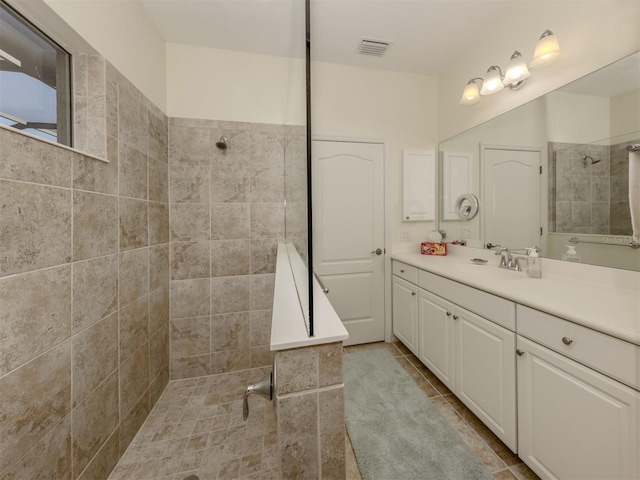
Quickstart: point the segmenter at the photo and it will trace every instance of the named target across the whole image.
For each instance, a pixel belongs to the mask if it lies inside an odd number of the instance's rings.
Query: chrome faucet
[[[514,257],[511,252],[509,248],[503,247],[499,247],[495,254],[496,255],[501,255],[501,258],[499,266],[501,268],[517,271],[521,271],[523,270],[520,264],[521,257]]]

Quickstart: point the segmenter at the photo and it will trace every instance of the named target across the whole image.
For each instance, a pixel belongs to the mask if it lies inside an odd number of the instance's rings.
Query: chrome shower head
[[[216,147],[222,150],[224,150],[228,147],[227,143],[228,139],[225,135],[221,136],[218,142],[216,142]]]
[[[584,166],[592,165],[600,162],[601,161],[600,159],[594,160],[593,157],[587,155],[581,154],[584,164]]]

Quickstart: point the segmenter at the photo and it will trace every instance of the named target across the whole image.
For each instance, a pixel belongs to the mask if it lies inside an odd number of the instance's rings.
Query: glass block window
[[[70,69],[71,55],[4,2],[0,1],[0,123],[55,142],[71,146]]]

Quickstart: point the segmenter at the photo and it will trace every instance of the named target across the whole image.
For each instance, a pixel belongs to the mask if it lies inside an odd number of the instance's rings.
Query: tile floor
[[[244,423],[242,416],[242,396],[247,385],[261,378],[269,369],[262,368],[170,382],[151,413],[112,473],[108,480],[182,480],[191,475],[197,475],[200,480],[229,479],[277,479],[279,475],[277,461],[276,426],[272,403],[256,396],[251,397],[249,419]],[[400,343],[389,344],[378,343],[344,348],[346,352],[377,348],[389,349],[452,426],[498,480],[537,480],[537,476],[491,432],[410,352]],[[346,462],[347,480],[361,480],[351,444],[347,436]]]

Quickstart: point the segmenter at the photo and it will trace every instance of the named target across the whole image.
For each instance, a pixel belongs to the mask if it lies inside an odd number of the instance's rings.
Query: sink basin
[[[462,273],[469,274],[476,276],[481,276],[489,279],[491,278],[505,280],[518,280],[526,277],[526,273],[522,271],[516,271],[504,269],[497,266],[488,264],[482,265],[478,265],[469,263],[471,264],[461,264],[456,266],[456,269]]]

